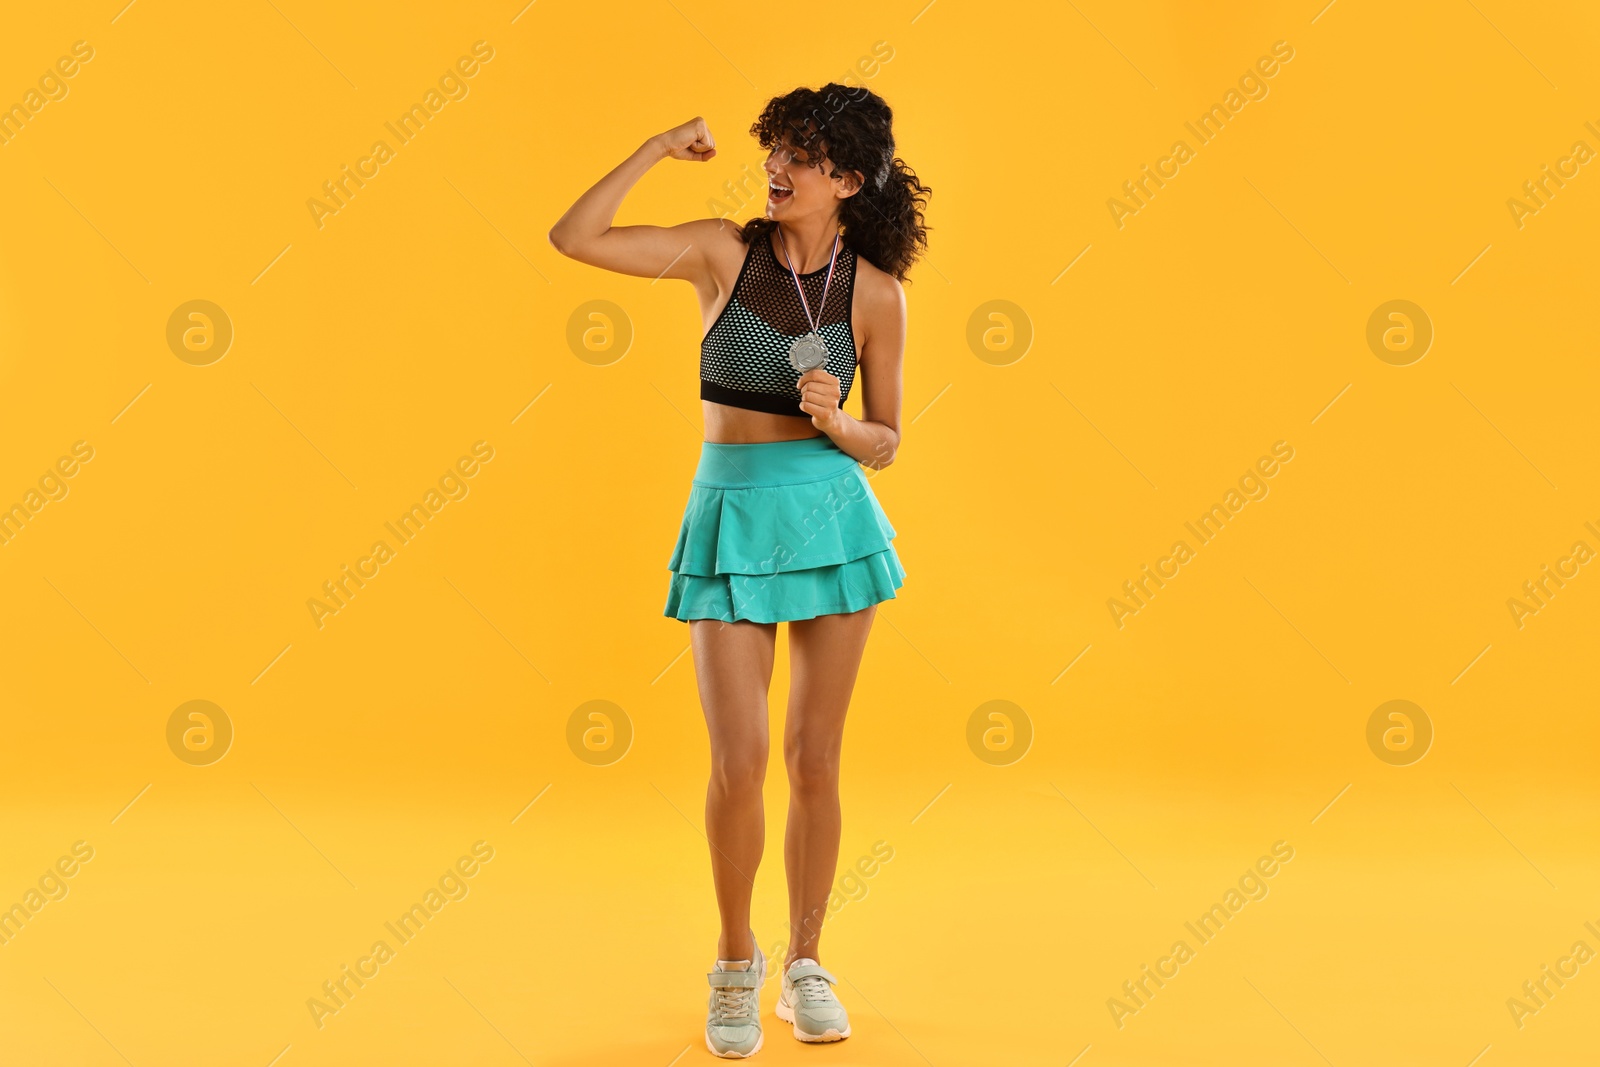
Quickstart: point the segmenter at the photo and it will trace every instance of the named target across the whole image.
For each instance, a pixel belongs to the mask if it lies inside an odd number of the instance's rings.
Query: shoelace
[[[831,999],[831,993],[826,980],[817,975],[808,975],[800,978],[793,983],[796,990],[802,999],[808,1002],[819,1002]]]
[[[720,1020],[739,1020],[753,1017],[752,1004],[754,991],[741,987],[720,987],[713,987],[717,998],[717,1013]]]

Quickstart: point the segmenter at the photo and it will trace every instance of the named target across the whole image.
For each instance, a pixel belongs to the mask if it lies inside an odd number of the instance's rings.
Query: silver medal
[[[813,331],[795,340],[790,346],[788,356],[791,364],[797,372],[803,373],[811,369],[821,366],[825,363],[828,353],[825,343],[817,333]]]
[[[825,364],[828,354],[825,343],[817,330],[817,319],[812,316],[804,289],[795,270],[793,259],[789,255],[780,225],[778,235],[805,315],[812,328],[809,332],[793,341],[789,347],[788,356],[792,367],[801,374]],[[819,318],[825,308],[842,238],[836,234],[827,275],[824,284],[818,311]]]

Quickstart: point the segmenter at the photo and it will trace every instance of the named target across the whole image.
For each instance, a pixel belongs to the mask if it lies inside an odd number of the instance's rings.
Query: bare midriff
[[[793,440],[822,436],[809,417],[787,416],[738,408],[702,400],[705,440],[719,444],[741,444]]]

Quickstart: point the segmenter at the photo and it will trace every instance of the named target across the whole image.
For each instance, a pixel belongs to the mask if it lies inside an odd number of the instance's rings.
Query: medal
[[[828,354],[828,349],[818,330],[816,320],[811,314],[805,293],[786,246],[780,225],[778,233],[801,303],[811,330],[791,343],[788,353],[789,361],[797,372],[802,373],[825,364]],[[819,317],[824,309],[840,246],[840,239],[837,233],[818,313]]]
[[[824,364],[828,354],[826,345],[818,334],[814,331],[797,339],[791,344],[788,354],[789,361],[796,371],[801,373]]]

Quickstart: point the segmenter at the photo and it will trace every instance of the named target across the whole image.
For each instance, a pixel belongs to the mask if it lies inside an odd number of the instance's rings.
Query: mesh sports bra
[[[790,272],[774,254],[770,230],[753,237],[730,299],[704,337],[700,352],[701,399],[745,409],[809,418],[799,407],[799,392],[795,383],[800,375],[788,361],[790,343],[811,329]],[[842,241],[825,307],[817,311],[828,272],[827,266],[798,276],[828,353],[824,368],[840,380],[841,407],[849,394],[857,363],[851,313],[857,255]]]

